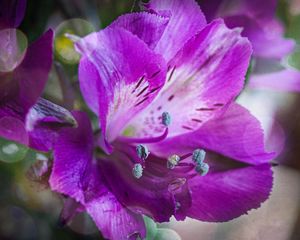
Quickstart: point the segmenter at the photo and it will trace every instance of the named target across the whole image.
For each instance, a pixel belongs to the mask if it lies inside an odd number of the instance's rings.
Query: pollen
[[[204,159],[205,159],[206,153],[204,150],[200,149],[196,149],[196,151],[195,149],[192,156],[192,160],[197,164],[199,164],[203,163]]]
[[[132,170],[132,173],[134,177],[138,179],[142,177],[143,173],[143,169],[142,165],[138,163],[139,164],[135,164]]]
[[[198,172],[201,176],[205,176],[209,171],[209,165],[207,163],[203,163],[202,161],[202,163],[197,165],[195,169],[197,173]]]
[[[140,144],[136,146],[136,151],[139,158],[144,160],[148,157],[150,153],[147,147],[141,144]]]
[[[171,123],[171,117],[169,113],[167,112],[163,112],[162,115],[162,124],[166,126],[167,128]]]
[[[175,154],[169,157],[168,158],[167,164],[167,168],[172,169],[174,169],[177,164],[178,166],[179,160],[180,162],[180,157],[177,155]]]

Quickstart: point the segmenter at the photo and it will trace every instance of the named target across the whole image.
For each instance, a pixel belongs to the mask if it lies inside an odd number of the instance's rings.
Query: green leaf
[[[157,233],[154,239],[155,240],[181,240],[181,238],[174,230],[163,228],[161,228],[157,230]]]
[[[300,30],[299,26],[300,22],[300,13],[299,15],[293,16],[291,16],[290,21],[290,23],[287,29],[287,37],[295,39],[298,42],[296,43],[300,43]]]
[[[296,51],[295,51],[289,56],[288,56],[287,60],[289,65],[299,70],[300,70],[300,48],[297,48]]]
[[[2,161],[8,163],[12,163],[20,161],[24,159],[28,150],[28,148],[23,145],[0,138],[0,161]]]

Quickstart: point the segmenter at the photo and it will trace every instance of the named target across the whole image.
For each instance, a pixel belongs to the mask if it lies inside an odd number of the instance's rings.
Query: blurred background
[[[291,240],[300,240],[300,234],[300,93],[285,92],[268,89],[246,88],[238,99],[240,103],[250,109],[253,114],[262,121],[266,134],[266,140],[271,149],[278,148],[283,151],[274,161],[274,183],[274,187],[270,199],[262,205],[261,209],[253,210],[247,215],[226,223],[213,224],[209,223],[204,223],[189,219],[183,222],[178,222],[174,220],[170,223],[159,226],[173,229],[185,240],[195,239],[208,240],[254,240],[258,239]],[[36,170],[48,161],[49,156],[34,152],[23,147],[0,139],[0,240],[11,239],[21,240],[30,239],[102,239],[101,235],[89,217],[84,214],[78,214],[68,226],[62,228],[59,224],[59,215],[62,208],[63,198],[49,191],[47,187],[47,176],[42,178],[37,176]],[[40,36],[47,28],[52,27],[56,31],[55,48],[55,60],[45,95],[49,99],[70,109],[73,104],[78,107],[82,107],[80,101],[73,101],[77,93],[77,65],[79,57],[74,51],[71,42],[63,36],[67,32],[82,36],[105,27],[121,14],[139,9],[135,1],[115,0],[28,0],[26,15],[19,29],[27,36],[29,43]],[[284,23],[286,36],[294,39],[300,44],[300,0],[280,0],[277,9],[278,18]],[[300,70],[300,50],[298,46],[294,52],[285,59],[288,64]]]

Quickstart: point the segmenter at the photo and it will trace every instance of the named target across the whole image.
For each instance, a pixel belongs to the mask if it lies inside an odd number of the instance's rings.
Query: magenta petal
[[[261,203],[268,199],[272,186],[272,172],[270,164],[262,164],[264,165],[254,166],[237,169],[213,173],[207,175],[203,177],[197,177],[189,181],[189,185],[191,192],[193,201],[192,207],[187,210],[187,216],[204,221],[215,222],[221,222],[228,221],[241,215],[246,213],[250,210],[260,207]]]
[[[145,236],[145,228],[142,216],[133,213],[123,207],[112,193],[107,188],[104,184],[98,169],[95,165],[92,165],[93,149],[93,136],[90,122],[86,114],[79,112],[74,112],[74,115],[79,125],[77,129],[63,129],[59,137],[54,150],[54,163],[49,182],[52,190],[59,192],[73,198],[84,206],[93,219],[105,238],[118,240],[119,239],[127,239],[127,236],[137,236],[138,233],[143,239]]]
[[[207,21],[210,22],[218,16],[218,12],[219,8],[224,1],[225,0],[208,0],[210,1],[204,0],[198,0],[200,6],[205,16]]]
[[[0,29],[7,28],[17,28],[20,24],[23,19],[25,13],[26,5],[27,0],[1,0],[0,3]]]
[[[136,13],[126,14],[121,16],[110,25],[110,27],[120,27],[125,29],[137,36],[147,44],[149,48],[154,49],[161,38],[169,21],[169,18],[145,12]]]
[[[186,216],[182,209],[186,209],[190,207],[191,201],[188,185],[189,171],[194,168],[190,166],[180,167],[171,170],[167,168],[167,160],[162,158],[158,158],[151,154],[145,161],[143,173],[140,178],[135,178],[132,172],[134,164],[139,161],[137,158],[135,148],[131,146],[122,143],[115,146],[115,152],[107,159],[100,159],[99,163],[102,174],[108,186],[121,203],[133,211],[139,213],[149,216],[158,222],[168,222],[173,214],[178,219],[183,220]],[[180,205],[179,209],[176,208]]]
[[[137,135],[143,135],[147,134],[151,136],[159,135],[163,130],[160,117],[163,112],[169,112],[172,118],[172,122],[169,128],[169,137],[175,136],[197,130],[206,122],[222,113],[227,105],[239,94],[243,87],[245,76],[249,63],[252,51],[249,41],[245,38],[241,37],[238,29],[232,30],[228,29],[222,20],[215,20],[187,42],[184,46],[173,59],[171,63],[174,68],[170,69],[168,79],[160,95],[145,112],[130,123],[135,129]]]
[[[274,153],[267,153],[265,150],[263,131],[259,122],[255,117],[250,114],[248,110],[237,104],[233,103],[229,107],[227,111],[221,116],[204,124],[199,130],[186,134],[165,140],[165,141],[150,147],[150,151],[159,155],[166,156],[174,153],[174,151],[178,154],[185,154],[192,151],[197,148],[204,148],[202,149],[213,151],[228,157],[244,162],[252,164],[258,164],[267,162],[272,159],[275,155]]]
[[[116,198],[102,183],[95,181],[93,187],[94,187],[93,191],[95,191],[95,196],[87,201],[85,205],[86,209],[89,214],[93,219],[100,230],[103,236],[108,239],[117,240],[121,239],[136,240],[139,236],[142,240],[146,235],[146,231],[142,215],[134,213],[122,206]]]
[[[84,190],[87,187],[88,181],[84,176],[91,164],[93,149],[93,137],[91,125],[87,116],[83,113],[75,111],[74,116],[79,124],[78,129],[62,129],[59,137],[55,145],[54,152],[54,161],[52,173],[49,181],[52,190],[65,194],[73,198],[80,203],[85,203]]]
[[[30,139],[29,146],[37,150],[44,151],[49,151],[53,146],[55,142],[58,135],[59,130],[64,127],[72,127],[76,126],[76,121],[70,112],[63,108],[43,98],[39,98],[35,105],[31,108],[27,114],[26,119],[26,129],[29,135]]]
[[[280,29],[280,23],[276,21],[263,22],[261,25],[257,20],[247,16],[241,15],[236,16],[226,17],[225,21],[228,26],[232,28],[237,27],[243,27],[242,35],[248,37],[252,44],[253,45],[254,55],[259,57],[274,58],[280,59],[288,54],[292,52],[295,46],[295,42],[290,39],[285,39],[283,34]]]
[[[28,110],[32,106],[33,106],[42,93],[46,83],[51,66],[52,62],[52,53],[53,31],[50,29],[40,37],[40,38],[30,45],[27,51],[22,63],[15,69],[14,73],[14,77],[19,83],[19,93],[17,97],[19,103],[24,109]]]
[[[118,136],[125,126],[128,121],[148,105],[154,98],[159,90],[164,85],[166,70],[166,66],[162,57],[151,51],[145,43],[137,37],[124,29],[120,28],[108,28],[99,32],[89,35],[76,43],[77,49],[83,55],[79,67],[79,76],[82,94],[94,111],[99,107],[96,112],[99,116],[101,127],[103,131],[102,137],[110,142]],[[95,101],[98,103],[91,103]]]
[[[221,17],[237,15],[241,15],[241,14],[249,16],[259,21],[269,21],[274,19],[275,17],[277,2],[277,0],[263,0],[265,1],[257,0],[225,0],[199,0],[201,9],[202,9],[206,17],[211,20],[217,17]]]
[[[28,143],[28,135],[25,129],[24,123],[18,119],[13,117],[7,116],[0,118],[0,137],[2,137],[12,141],[15,141],[22,144],[27,145]]]
[[[286,69],[276,72],[269,73],[263,74],[252,74],[249,81],[248,87],[256,89],[268,89],[280,91],[284,91],[299,92],[300,90],[300,72],[296,70],[290,69]]]
[[[170,20],[168,25],[161,39],[157,45],[154,51],[163,55],[168,63],[183,46],[186,42],[206,25],[206,21],[204,16],[200,8],[197,3],[193,0],[152,0],[147,4],[145,5],[148,9],[154,11],[159,14],[165,16],[170,16]]]

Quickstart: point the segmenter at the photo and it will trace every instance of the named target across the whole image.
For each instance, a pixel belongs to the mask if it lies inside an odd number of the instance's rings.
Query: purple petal
[[[127,239],[127,236],[138,234],[143,238],[145,235],[145,228],[142,216],[133,213],[123,207],[103,183],[102,178],[97,167],[92,165],[93,149],[93,135],[91,125],[87,115],[81,112],[74,112],[74,115],[79,125],[77,129],[63,129],[54,148],[54,160],[53,169],[49,180],[52,191],[53,190],[73,198],[84,206],[93,219],[106,239]]]
[[[110,27],[120,27],[125,29],[137,36],[142,40],[148,45],[150,49],[154,49],[161,38],[164,32],[169,21],[169,18],[145,12],[136,13],[126,14],[121,16],[110,25]]]
[[[13,70],[23,61],[26,51],[26,47],[22,47],[21,48],[20,43],[22,43],[27,46],[27,40],[25,35],[17,29],[2,29],[4,30],[0,30],[0,56],[1,54],[0,63],[0,72],[2,76],[6,77],[7,80],[9,78],[8,77],[12,75]],[[3,92],[2,87],[7,85],[2,83],[1,86],[1,92]]]
[[[0,118],[0,137],[2,137],[12,141],[15,141],[22,144],[27,145],[28,143],[28,135],[25,129],[24,123],[18,119],[13,117],[7,116]]]
[[[210,22],[218,16],[218,12],[219,8],[224,1],[225,0],[208,0],[210,1],[204,0],[198,0],[200,6],[208,22]]]
[[[1,0],[0,3],[0,29],[7,28],[17,28],[20,24],[23,19],[25,13],[26,5],[27,0]]]
[[[276,11],[277,0],[263,0],[265,1],[258,0],[225,0],[227,1],[221,0],[199,0],[201,9],[202,9],[206,17],[211,20],[217,17],[223,17],[237,15],[244,15],[249,16],[260,21],[268,21],[274,19]]]
[[[191,200],[187,186],[187,172],[191,167],[180,169],[182,168],[171,170],[167,168],[167,160],[155,157],[154,155],[151,155],[146,159],[142,176],[138,179],[134,177],[132,171],[134,164],[138,162],[135,148],[125,144],[115,146],[116,151],[107,159],[98,160],[102,174],[109,187],[120,202],[133,211],[144,214],[151,217],[156,221],[161,222],[169,221],[170,217],[174,215],[179,219],[184,219],[185,217],[182,212],[176,210],[176,203],[185,208],[190,208]]]
[[[90,167],[92,159],[93,149],[93,137],[91,125],[87,116],[83,113],[75,111],[74,116],[79,125],[77,129],[70,129],[66,128],[62,130],[54,148],[54,161],[52,173],[49,181],[51,186],[52,190],[65,194],[73,198],[80,203],[85,203],[84,191],[87,187],[88,181],[84,176]]]
[[[152,0],[147,4],[145,5],[148,10],[151,10],[163,16],[170,16],[170,20],[168,25],[161,39],[157,45],[155,49],[156,52],[162,54],[168,63],[172,59],[179,50],[183,47],[185,43],[206,25],[206,21],[204,16],[200,8],[197,3],[193,0]]]
[[[102,136],[104,141],[107,139],[110,142],[118,136],[128,121],[148,105],[154,98],[159,90],[164,85],[166,68],[165,63],[161,56],[157,55],[149,49],[145,43],[137,37],[124,29],[118,28],[108,28],[97,33],[93,33],[76,43],[78,51],[83,55],[79,67],[79,77],[81,86],[81,90],[86,100],[94,111],[99,115],[100,122],[103,132]],[[103,146],[106,151],[109,151],[109,146]]]
[[[271,167],[268,163],[261,165],[242,168],[226,171],[217,172],[209,174],[203,177],[196,177],[192,180],[189,181],[189,185],[193,201],[192,207],[186,211],[188,216],[199,220],[213,222],[221,222],[228,221],[241,215],[246,214],[249,210],[259,208],[262,202],[268,199],[272,186],[272,174]]]
[[[249,82],[248,87],[256,89],[270,89],[280,91],[284,91],[299,92],[300,90],[300,72],[296,70],[290,69],[286,69],[281,71],[264,74],[255,74],[251,75]]]
[[[63,127],[72,127],[76,126],[76,122],[70,112],[59,106],[44,99],[40,98],[34,106],[30,108],[27,114],[25,112],[23,108],[13,101],[4,103],[0,108],[0,120],[3,124],[0,136],[17,142],[23,144],[40,151],[49,151],[53,146],[58,135],[59,130]]]
[[[169,137],[178,135],[196,130],[209,120],[214,118],[224,111],[224,107],[234,99],[243,88],[245,75],[247,70],[251,55],[251,47],[249,42],[246,38],[242,38],[238,30],[229,30],[220,19],[211,23],[193,38],[189,40],[175,57],[171,63],[175,67],[170,69],[167,82],[157,100],[151,104],[147,111],[131,122],[129,125],[135,128],[136,134],[142,136],[146,135],[153,136],[159,135],[163,131],[164,127],[161,123],[161,116],[163,112],[169,112],[172,118],[172,122],[169,128]]]
[[[216,152],[223,155],[240,161],[252,164],[258,164],[267,162],[275,156],[273,153],[267,153],[265,150],[263,131],[259,122],[255,117],[250,114],[248,110],[237,104],[233,103],[223,115],[206,123],[197,131],[186,134],[165,140],[165,141],[150,147],[150,151],[161,156],[167,156],[174,153],[182,155],[193,151],[194,149],[199,148]]]
[[[22,63],[15,69],[14,74],[15,81],[18,81],[19,85],[19,93],[16,97],[20,105],[26,110],[33,106],[37,100],[41,95],[47,81],[49,72],[51,68],[52,60],[52,53],[53,31],[50,29],[43,35],[37,40],[33,43],[28,48],[24,59]]]
[[[120,204],[116,198],[108,189],[104,187],[103,183],[95,181],[93,187],[93,191],[96,191],[94,198],[90,199],[85,206],[87,211],[93,219],[100,230],[103,236],[108,239],[115,239],[113,240],[124,239],[135,240],[139,237],[142,239],[146,236],[146,231],[142,215],[134,213],[124,207]]]
[[[29,145],[30,147],[40,151],[48,151],[53,148],[53,144],[54,144],[57,138],[59,130],[63,127],[73,127],[77,125],[76,121],[70,112],[63,108],[45,99],[40,98],[37,102],[29,111],[26,117],[26,129],[30,137],[30,141]]]
[[[276,21],[269,21],[268,23],[260,24],[254,19],[243,15],[227,17],[225,19],[226,24],[231,28],[238,27],[243,27],[242,35],[249,38],[253,46],[254,54],[255,56],[280,59],[288,54],[292,52],[295,46],[295,42],[290,39],[285,39],[281,29],[280,23]]]

